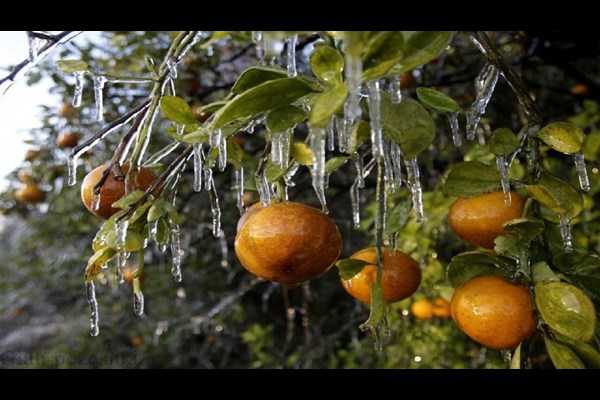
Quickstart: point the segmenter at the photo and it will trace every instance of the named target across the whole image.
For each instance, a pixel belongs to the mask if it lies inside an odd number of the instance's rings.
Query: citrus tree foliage
[[[555,62],[573,38],[541,38],[537,32],[181,32],[104,32],[100,40],[81,47],[69,42],[59,48],[56,63],[40,64],[27,75],[31,85],[44,75],[52,79],[61,104],[44,106],[41,128],[31,132],[31,149],[2,200],[4,218],[0,311],[7,327],[34,330],[37,340],[0,342],[4,349],[19,349],[0,363],[13,366],[240,367],[311,367],[574,368],[599,366],[597,312],[600,299],[597,214],[594,205],[598,195],[598,85],[590,77],[598,65],[578,46],[571,68]],[[342,259],[329,272],[294,289],[257,279],[241,267],[232,251],[239,214],[253,202],[269,203],[290,200],[321,208],[337,223],[343,240]],[[474,276],[496,273],[528,286],[533,297],[539,329],[514,350],[489,350],[463,335],[446,313],[418,319],[410,308],[417,300],[451,301],[453,290]],[[424,276],[419,291],[410,298],[387,306],[378,282],[373,285],[370,307],[353,300],[341,287],[339,275],[350,278],[364,266],[345,259],[367,245],[397,247],[419,261]],[[506,234],[496,238],[493,249],[477,249],[459,240],[448,227],[447,213],[456,197],[469,198],[491,192],[513,190],[526,199],[523,216],[503,224]],[[79,199],[79,184],[86,173],[108,161],[111,169],[128,161],[134,171],[144,165],[160,177],[146,192],[132,190],[113,206],[121,210],[104,223],[83,208]],[[25,186],[42,188],[45,198],[32,201],[18,197],[16,190]],[[75,131],[80,142],[73,149],[56,139]],[[33,317],[52,328],[42,332]],[[123,177],[130,189],[133,172]],[[549,49],[535,46],[548,39]]]

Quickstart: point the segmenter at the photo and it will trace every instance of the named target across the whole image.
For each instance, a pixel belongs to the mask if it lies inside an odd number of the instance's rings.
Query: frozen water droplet
[[[202,188],[202,162],[203,164],[202,155],[202,144],[193,144],[193,158],[194,174],[194,178],[193,191],[200,192]]]
[[[219,203],[219,199],[216,187],[213,182],[209,197],[210,197],[211,210],[213,219],[212,235],[216,238],[218,238],[221,230],[221,212]]]
[[[360,224],[360,197],[359,180],[358,175],[354,182],[351,186],[350,193],[351,203],[352,207],[353,223],[354,228],[359,228]]]
[[[213,172],[211,168],[207,165],[205,165],[203,169],[204,173],[204,184],[205,190],[210,191],[212,187],[213,177]]]
[[[402,184],[402,151],[399,144],[394,141],[390,141],[390,155],[396,189],[400,188]]]
[[[93,80],[95,101],[96,107],[96,115],[97,121],[104,121],[103,93],[103,89],[106,82],[106,78],[101,75],[97,76],[94,76]]]
[[[86,283],[86,288],[87,300],[90,306],[90,334],[94,337],[98,336],[99,332],[99,318],[98,305],[95,292],[95,285],[93,281]]]
[[[143,294],[140,290],[138,293],[134,293],[133,296],[133,300],[134,313],[138,316],[139,316],[143,315],[144,311],[144,296]]]
[[[368,99],[371,131],[372,153],[374,158],[381,158],[384,154],[384,146],[383,131],[381,123],[380,107],[381,101],[381,97],[379,81],[375,80],[371,80],[366,83],[367,89],[369,94]]]
[[[326,158],[325,143],[326,133],[324,128],[315,128],[310,135],[310,147],[313,153],[313,164],[311,168],[312,185],[322,206],[322,211],[326,214],[329,212],[326,204],[325,190],[326,176],[325,163],[326,165]]]
[[[169,56],[166,61],[166,64],[169,71],[169,77],[173,80],[177,79],[178,74],[177,67],[178,62],[177,61],[173,56]]]
[[[401,75],[395,75],[391,77],[389,84],[389,90],[392,104],[397,104],[401,103],[402,98],[401,85],[400,86],[401,79]]]
[[[263,36],[261,31],[252,31],[252,39],[255,44],[255,48],[257,59],[261,60],[262,59],[264,55],[264,51],[263,42],[262,40]]]
[[[569,217],[566,213],[562,213],[558,215],[559,219],[559,226],[560,232],[563,242],[564,249],[566,252],[570,252],[573,250],[572,241],[572,235],[570,221]]]
[[[178,136],[182,136],[185,132],[185,124],[177,124],[176,127],[176,132]]]
[[[582,153],[576,153],[573,155],[581,190],[586,192],[590,190],[590,184],[588,174],[586,167],[584,156]]]
[[[501,184],[504,196],[505,203],[508,207],[511,203],[510,187],[509,176],[509,168],[507,160],[505,156],[501,155],[496,157],[496,161],[498,170],[500,176]]]
[[[229,267],[228,256],[228,249],[227,242],[224,231],[221,229],[219,232],[219,245],[221,252],[221,259],[220,266],[224,268],[225,268]]]
[[[77,71],[73,73],[75,80],[75,90],[73,96],[72,103],[73,107],[78,107],[81,105],[83,90],[85,84],[84,75],[84,71]]]
[[[330,120],[327,126],[327,147],[328,151],[334,151],[335,149],[335,124],[336,118],[334,115]]]
[[[350,140],[350,129],[347,129],[345,125],[345,119],[340,116],[334,116],[335,120],[335,125],[337,133],[339,151],[343,153],[348,152],[348,147]]]
[[[362,60],[359,56],[348,53],[345,54],[345,66],[344,68],[345,80],[348,87],[348,97],[344,106],[344,126],[346,130],[346,134],[349,136],[350,131],[356,120],[360,119],[362,112],[360,104],[360,97],[362,77]]]
[[[460,147],[462,144],[462,139],[461,137],[459,124],[458,117],[459,113],[457,112],[453,112],[448,114],[452,135],[453,142],[456,147]]]
[[[117,271],[116,279],[119,284],[124,283],[124,278],[123,273],[128,255],[125,249],[128,225],[129,221],[127,220],[120,220],[116,222],[116,235],[115,235],[117,251],[117,264],[116,273]]]
[[[173,275],[175,282],[182,282],[181,259],[182,253],[180,241],[180,234],[179,225],[174,223],[171,220],[170,225],[170,230],[169,239],[171,250],[172,259],[172,263],[171,274]]]
[[[259,176],[255,176],[256,185],[259,196],[261,203],[265,206],[269,206],[271,201],[271,192],[265,170]]]
[[[286,187],[294,187],[295,183],[292,179],[298,170],[300,166],[300,164],[296,162],[294,162],[287,170],[287,171],[283,176]]]
[[[384,140],[384,151],[383,155],[384,163],[385,183],[388,193],[393,193],[397,190],[396,182],[394,174],[394,169],[392,164],[391,145],[389,141]]]
[[[281,164],[282,153],[281,142],[281,137],[284,133],[273,133],[271,136],[271,147],[270,158],[273,163],[280,166]]]
[[[244,169],[245,168],[241,167],[235,170],[235,175],[236,197],[236,204],[240,212],[240,216],[245,210],[243,196],[244,192]]]
[[[149,238],[152,242],[157,243],[156,234],[157,236],[158,225],[158,221],[160,220],[156,219],[158,220],[151,221],[148,226],[148,230]]]
[[[289,77],[297,77],[296,60],[296,46],[298,35],[293,34],[286,39],[287,51],[287,71]]]
[[[101,198],[100,194],[92,193],[92,209],[95,211],[99,210],[101,203]]]
[[[466,131],[468,140],[473,140],[475,137],[476,129],[481,117],[485,111],[488,103],[491,98],[499,76],[499,70],[492,64],[489,62],[475,80],[476,98],[472,105],[467,115],[467,124]]]
[[[412,195],[413,210],[415,215],[416,222],[421,222],[423,219],[423,213],[422,190],[420,180],[420,172],[416,157],[408,159],[404,159],[407,173],[407,182],[410,188]]]
[[[365,184],[364,179],[365,170],[364,172],[364,162],[363,157],[358,153],[354,153],[351,157],[354,163],[356,170],[356,179],[358,187],[359,188],[364,188]]]
[[[70,153],[67,157],[67,165],[68,175],[67,182],[68,186],[73,186],[75,185],[77,181],[76,177],[76,173],[78,157],[74,156]]]
[[[211,149],[214,148],[218,148],[219,145],[221,141],[222,135],[222,131],[221,129],[217,129],[215,130],[210,132],[209,137],[209,144]]]
[[[264,64],[274,64],[281,55],[284,47],[283,37],[280,32],[272,31],[266,31],[262,33],[262,40],[263,44],[264,56],[261,62]]]
[[[221,137],[219,142],[218,149],[218,169],[221,173],[225,170],[227,161],[227,142],[225,137]]]

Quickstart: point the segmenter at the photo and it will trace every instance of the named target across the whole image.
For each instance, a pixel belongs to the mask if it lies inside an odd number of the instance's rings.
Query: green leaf
[[[370,329],[372,330],[377,328],[383,321],[386,315],[389,308],[385,300],[383,290],[380,284],[374,282],[371,287],[371,295],[370,314],[368,320],[359,326],[359,330],[360,329],[364,331]]]
[[[554,365],[558,369],[585,369],[584,365],[575,352],[568,347],[564,345],[558,343],[552,340],[545,336],[544,340],[548,353]]]
[[[257,67],[252,67],[246,70],[241,74],[232,88],[232,92],[236,94],[240,94],[248,90],[265,82],[287,77],[287,71],[280,67],[276,67],[256,66]]]
[[[521,344],[519,344],[517,348],[515,350],[510,360],[510,363],[509,368],[512,369],[521,369]]]
[[[184,143],[195,144],[200,144],[207,143],[210,138],[210,134],[208,130],[201,126],[195,130],[189,133],[184,135],[182,139]]]
[[[401,231],[408,221],[411,214],[412,206],[412,201],[404,201],[397,204],[386,212],[386,217],[385,230],[387,234],[393,234]]]
[[[166,211],[165,206],[166,202],[163,198],[159,198],[152,204],[148,212],[147,220],[149,223],[157,220],[162,217],[165,213]]]
[[[332,116],[342,108],[348,94],[348,89],[345,83],[340,83],[317,95],[315,97],[309,120],[309,124],[313,127],[326,127]]]
[[[329,174],[342,167],[350,158],[351,157],[345,156],[341,156],[339,157],[334,157],[328,160],[327,161],[325,167],[325,171],[328,175]]]
[[[271,162],[268,162],[266,165],[265,171],[267,182],[271,183],[276,181],[281,178],[285,174],[286,170]]]
[[[583,199],[578,190],[568,183],[549,175],[545,175],[540,178],[538,185],[527,185],[526,189],[529,195],[556,214],[566,214],[571,219],[577,216],[583,209]]]
[[[156,240],[158,246],[166,246],[169,242],[169,231],[170,233],[169,227],[165,220],[165,218],[160,218],[157,223]]]
[[[530,242],[537,237],[544,231],[545,227],[543,221],[539,219],[530,217],[525,217],[511,220],[502,225],[506,231],[514,233],[518,236],[519,240],[525,244]]]
[[[579,152],[581,150],[584,140],[584,133],[577,125],[566,122],[556,122],[547,125],[538,132],[538,138],[555,150],[556,150],[565,154],[571,154]]]
[[[362,120],[355,124],[351,132],[349,143],[348,153],[351,154],[355,153],[363,142],[370,138],[370,124],[363,120]]]
[[[501,275],[510,277],[515,267],[500,258],[487,252],[479,251],[471,251],[459,254],[453,257],[447,267],[447,277],[451,285],[456,288],[466,281],[478,276],[492,274]]]
[[[238,144],[235,140],[233,136],[227,137],[227,161],[231,164],[237,169],[242,168],[242,159],[244,155],[244,151]]]
[[[308,114],[304,109],[291,105],[287,105],[275,109],[269,112],[266,118],[266,126],[269,131],[273,133],[279,132],[283,132],[294,127],[298,124],[302,122],[307,118]]]
[[[555,282],[559,281],[558,276],[553,272],[548,264],[544,260],[536,263],[531,267],[533,280],[535,284],[542,283],[551,282]]]
[[[505,156],[511,154],[519,149],[520,145],[519,141],[517,137],[510,129],[506,128],[499,128],[494,131],[490,139],[489,146],[491,152],[498,156]]]
[[[416,91],[419,100],[424,104],[432,108],[437,111],[446,113],[450,113],[457,112],[461,110],[460,105],[453,99],[445,94],[433,89],[424,87],[419,87]]]
[[[56,61],[56,65],[59,70],[64,73],[71,73],[81,71],[85,71],[89,70],[89,66],[86,61],[78,60],[59,60],[61,61]]]
[[[301,142],[293,142],[290,147],[290,153],[291,157],[295,159],[300,164],[308,167],[312,166],[313,160],[313,152],[305,143]]]
[[[111,205],[113,208],[126,209],[131,205],[141,200],[145,193],[145,192],[138,190],[127,194],[115,202]]]
[[[97,250],[94,254],[88,261],[85,272],[85,283],[91,282],[94,278],[100,272],[103,265],[115,254],[114,250],[107,246],[103,246],[103,247]]]
[[[555,331],[573,340],[586,342],[592,339],[595,331],[596,323],[596,315],[593,303],[581,290],[574,286],[563,282],[548,282],[535,285],[535,297],[537,308],[545,322]]]
[[[432,142],[435,137],[435,124],[431,116],[425,108],[418,102],[410,98],[404,98],[400,104],[392,104],[388,92],[381,92],[381,114],[382,124],[386,134],[389,138],[400,144],[405,158],[409,159],[415,157],[420,153],[426,150]]]
[[[164,206],[166,214],[167,214],[172,224],[179,224],[180,220],[179,215],[175,207],[171,203],[167,202],[165,202]]]
[[[296,78],[283,78],[265,82],[261,84],[243,92],[232,100],[215,114],[212,129],[218,129],[230,122],[239,118],[250,116],[269,111],[275,108],[287,105],[312,92],[313,90],[308,84],[301,80]]]
[[[583,342],[573,341],[561,335],[557,334],[556,333],[556,337],[560,343],[565,345],[571,348],[588,367],[595,369],[600,369],[600,354],[597,349],[592,345]]]
[[[123,250],[126,252],[134,252],[139,250],[143,248],[144,239],[140,233],[127,229],[125,241]],[[107,236],[106,240],[107,246],[116,251],[117,247],[116,232],[111,230]]]
[[[401,31],[385,31],[376,34],[371,38],[362,57],[363,67],[362,80],[369,80],[384,78],[388,73],[402,58],[404,46],[404,37]]]
[[[500,189],[500,180],[498,172],[496,168],[489,166],[478,161],[469,161],[455,164],[454,164],[443,182],[442,191],[448,195],[467,198],[476,196],[498,190]]]
[[[362,260],[347,258],[349,259],[343,259],[336,262],[336,266],[338,267],[338,271],[341,278],[346,280],[350,279],[360,272],[365,266],[370,264]]]
[[[144,216],[153,203],[152,199],[147,201],[136,209],[133,214],[129,219],[129,226],[140,219],[140,218]]]
[[[518,237],[510,235],[502,235],[495,238],[494,243],[494,251],[499,255],[509,257],[517,260],[520,258],[521,250],[525,244],[520,241]]]
[[[197,124],[197,121],[190,107],[185,100],[179,97],[175,96],[163,96],[160,102],[161,109],[167,118],[172,121],[179,124]]]
[[[310,57],[310,64],[313,72],[317,78],[329,84],[342,81],[342,73],[344,66],[344,60],[342,55],[334,48],[328,45],[320,45],[315,48]]]
[[[600,157],[600,131],[596,131],[588,134],[583,146],[582,151],[585,159],[591,161],[597,161]]]
[[[417,31],[409,32],[404,32],[405,38],[404,54],[401,63],[401,67],[402,71],[407,71],[424,64],[438,56],[448,45],[452,39],[453,33],[449,31]]]

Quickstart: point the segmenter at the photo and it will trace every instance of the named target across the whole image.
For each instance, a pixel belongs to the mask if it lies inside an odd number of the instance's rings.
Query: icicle
[[[335,149],[335,124],[336,118],[334,115],[330,120],[327,126],[327,150],[330,151],[334,151]]]
[[[384,140],[384,148],[383,157],[384,161],[385,183],[388,193],[393,194],[397,188],[394,173],[394,169],[392,164],[391,145],[389,141]]]
[[[563,241],[563,245],[566,252],[570,252],[573,250],[572,243],[572,237],[570,221],[568,216],[565,212],[558,215],[559,219],[559,223],[560,233]]]
[[[412,195],[413,210],[415,214],[415,218],[416,222],[421,222],[423,218],[422,188],[420,182],[420,173],[419,168],[416,157],[404,160],[407,172],[407,183],[409,184]]]
[[[361,115],[360,96],[362,76],[362,59],[358,56],[346,53],[345,60],[345,66],[344,70],[346,83],[348,87],[348,97],[344,106],[344,126],[346,130],[345,134],[349,136],[351,128],[356,120],[360,119]]]
[[[178,75],[177,66],[178,62],[177,61],[173,56],[169,56],[166,61],[166,64],[169,71],[169,77],[173,80],[177,79]]]
[[[475,100],[471,106],[471,108],[467,115],[467,124],[466,131],[468,140],[474,140],[476,129],[481,117],[483,114],[492,95],[499,76],[499,70],[492,64],[488,63],[476,79],[475,84],[477,95]]]
[[[572,156],[574,156],[574,160],[577,172],[581,190],[586,192],[590,190],[590,184],[588,174],[586,167],[584,156],[582,153],[576,153]]]
[[[228,249],[227,242],[224,231],[221,229],[218,236],[219,240],[219,245],[221,252],[221,259],[220,266],[226,269],[229,265],[228,258]]]
[[[271,201],[271,194],[265,171],[264,171],[257,177],[255,177],[256,182],[256,186],[259,196],[261,203],[265,206],[269,206]]]
[[[290,149],[292,141],[293,133],[293,127],[284,132],[281,136],[280,140],[281,156],[281,162],[280,166],[284,169],[287,170],[289,166],[290,154]]]
[[[139,316],[143,315],[144,311],[144,296],[143,294],[140,290],[138,293],[134,293],[133,296],[133,300],[134,313],[138,316]]]
[[[449,114],[448,114],[452,135],[453,142],[456,147],[460,147],[462,144],[462,139],[460,134],[460,130],[458,118],[458,112],[453,112]]]
[[[218,148],[219,145],[221,141],[222,135],[222,131],[221,129],[217,129],[215,130],[210,132],[209,137],[209,145],[211,149],[214,148]]]
[[[350,195],[352,207],[353,223],[353,227],[356,229],[360,227],[360,201],[359,178],[358,175],[354,182],[351,186]]]
[[[94,76],[93,80],[95,101],[96,107],[96,113],[97,121],[103,121],[104,119],[103,94],[103,90],[106,80],[104,76],[100,75],[98,76]]]
[[[262,40],[264,52],[264,56],[262,60],[262,64],[274,64],[280,56],[282,51],[283,51],[284,45],[283,39],[279,33],[280,32],[269,32],[265,33],[263,32],[262,36]]]
[[[388,235],[389,245],[390,249],[391,249],[394,251],[398,249],[397,247],[398,245],[398,239],[399,233],[400,232],[396,231]]]
[[[182,282],[181,259],[182,253],[180,241],[180,234],[179,225],[174,223],[171,220],[170,225],[170,232],[169,239],[171,250],[172,259],[172,263],[171,274],[173,275],[175,282]]]
[[[287,51],[287,71],[289,77],[297,77],[296,60],[296,46],[298,35],[294,34],[286,39]]]
[[[326,161],[325,142],[326,133],[324,128],[317,128],[312,131],[310,137],[310,147],[313,153],[313,162],[311,170],[312,185],[322,206],[322,211],[326,214],[329,212],[326,204],[325,189],[325,178],[326,173],[325,168]]]
[[[282,162],[282,142],[281,144],[283,133],[275,133],[271,135],[271,147],[270,158],[272,162],[276,165],[281,166]]]
[[[176,124],[176,132],[177,136],[183,136],[185,132],[185,124]]]
[[[335,120],[335,124],[337,132],[338,142],[339,151],[343,153],[347,152],[350,139],[350,128],[347,129],[345,125],[345,119],[340,116],[334,116]]]
[[[262,42],[262,40],[263,36],[261,31],[252,31],[252,39],[255,44],[255,48],[257,59],[260,60],[263,58],[264,54],[264,48]]]
[[[210,197],[210,203],[213,220],[212,226],[212,233],[215,238],[219,237],[221,229],[221,212],[219,202],[218,193],[216,187],[213,182],[209,197]]]
[[[76,175],[78,157],[77,157],[71,155],[67,156],[67,165],[68,175],[67,182],[68,186],[72,186],[75,185],[77,180]]]
[[[144,164],[145,167],[151,167],[156,165],[165,157],[173,152],[182,142],[173,142],[171,143],[152,155]]]
[[[227,142],[225,137],[221,137],[218,146],[218,169],[221,173],[225,170],[227,161]]]
[[[209,165],[208,167],[206,164],[203,168],[204,174],[204,184],[205,190],[210,191],[212,186],[213,179],[213,175],[212,170]]]
[[[505,155],[500,155],[496,156],[496,160],[498,171],[500,176],[501,184],[504,195],[504,200],[506,205],[509,206],[511,203],[510,189],[508,165]]]
[[[158,219],[149,223],[148,228],[148,233],[150,241],[157,243],[157,238],[156,238],[158,227],[158,222],[159,220]]]
[[[92,209],[95,211],[99,210],[101,203],[101,197],[99,193],[97,194],[92,192]]]
[[[93,281],[86,283],[86,288],[87,300],[90,306],[90,334],[94,337],[98,336],[99,332],[99,318],[98,305],[95,292],[95,285]]]
[[[116,222],[116,236],[117,266],[116,270],[117,274],[116,279],[119,284],[124,283],[124,278],[123,273],[128,255],[125,249],[127,232],[129,221],[124,219]]]
[[[374,158],[378,158],[384,156],[384,147],[383,130],[381,124],[380,106],[381,102],[381,97],[379,81],[375,80],[370,80],[366,85],[369,93],[368,100],[370,117],[372,152]]]
[[[73,96],[72,103],[73,107],[79,107],[81,104],[83,92],[83,88],[85,83],[84,76],[84,71],[77,71],[73,73],[73,74],[75,78],[75,90]]]
[[[29,52],[29,56],[28,58],[30,62],[34,62],[38,55],[38,47],[40,42],[39,38],[35,36],[34,32],[28,31],[27,34],[28,38]]]
[[[395,182],[396,189],[401,187],[402,183],[402,151],[399,144],[394,141],[390,141],[390,155],[392,166],[393,174]]]
[[[286,187],[294,187],[295,183],[292,179],[298,170],[300,166],[299,162],[294,162],[287,170],[287,171],[283,176]]]
[[[391,77],[389,84],[389,91],[391,99],[392,104],[397,104],[401,103],[402,98],[401,85],[401,75],[395,75]]]
[[[193,190],[200,193],[202,186],[202,144],[193,144],[193,155],[194,175],[194,179]]]
[[[354,163],[356,170],[357,176],[356,174],[356,179],[358,186],[358,188],[364,188],[365,184],[364,177],[364,163],[363,158],[360,154],[356,153],[351,156],[351,157]]]
[[[245,211],[243,198],[244,190],[244,169],[245,168],[241,167],[235,170],[235,175],[236,197],[236,203],[241,215]]]

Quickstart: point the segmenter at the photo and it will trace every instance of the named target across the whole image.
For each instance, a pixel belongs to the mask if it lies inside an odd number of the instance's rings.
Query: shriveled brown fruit
[[[56,140],[56,143],[58,147],[63,149],[68,148],[73,148],[77,146],[80,138],[80,134],[76,132],[64,132],[59,135]]]

